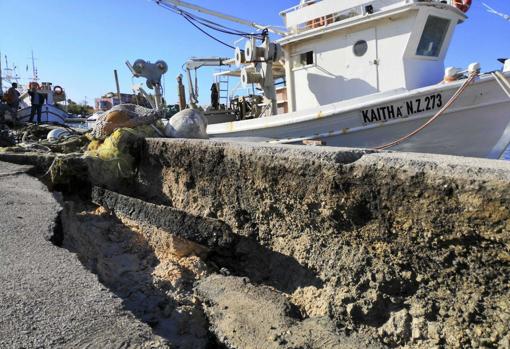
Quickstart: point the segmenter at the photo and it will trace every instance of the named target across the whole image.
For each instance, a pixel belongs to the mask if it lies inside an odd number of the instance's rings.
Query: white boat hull
[[[437,85],[412,91],[395,92],[391,94],[376,94],[338,103],[330,104],[311,110],[249,120],[213,125],[209,125],[208,132],[211,137],[228,138],[243,138],[258,139],[273,143],[301,144],[305,140],[320,140],[331,146],[375,148],[396,140],[417,129],[433,116],[445,104],[461,85],[462,81]],[[478,157],[499,158],[510,142],[510,100],[497,83],[492,76],[483,76],[471,85],[452,106],[437,120],[418,134],[389,150],[456,155]]]
[[[50,104],[46,104],[42,106],[41,122],[48,123],[65,124],[65,120],[69,117],[69,114]],[[28,122],[30,119],[31,107],[27,107],[19,110],[17,116],[17,120],[21,122]],[[33,119],[34,122],[37,121],[37,112]]]

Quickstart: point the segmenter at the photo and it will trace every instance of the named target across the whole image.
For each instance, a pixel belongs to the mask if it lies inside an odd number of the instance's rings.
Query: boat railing
[[[419,2],[434,2],[451,5],[456,1],[454,0],[347,0],[303,0],[299,4],[280,13],[285,19],[286,25],[292,32],[300,32],[324,26],[351,18],[376,12],[393,6]]]
[[[301,1],[299,4],[292,7],[288,9],[284,10],[280,12],[280,16],[284,16],[288,13],[295,11],[302,8],[302,7],[309,6],[309,5],[323,1],[324,0],[304,0],[306,1]]]

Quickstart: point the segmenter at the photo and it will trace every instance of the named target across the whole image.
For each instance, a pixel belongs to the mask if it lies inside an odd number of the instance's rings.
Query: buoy
[[[472,0],[454,0],[453,4],[456,7],[460,10],[465,13],[469,10],[472,3]]]
[[[445,72],[443,81],[446,82],[452,82],[458,80],[461,75],[462,77],[461,71],[462,70],[454,67],[449,67],[445,69]]]
[[[165,128],[164,133],[166,137],[177,138],[202,139],[207,139],[208,137],[206,130],[207,128],[207,119],[201,111],[193,109],[185,109],[171,117]]]
[[[54,87],[53,91],[56,96],[59,96],[64,94],[64,91],[62,87],[57,85],[57,86]]]
[[[71,134],[67,129],[61,128],[57,128],[50,131],[47,136],[47,140],[51,142],[54,142],[66,137],[70,136]]]

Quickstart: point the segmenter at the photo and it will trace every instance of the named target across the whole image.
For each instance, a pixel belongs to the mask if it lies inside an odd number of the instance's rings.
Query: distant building
[[[106,94],[100,98],[95,98],[95,111],[106,111],[117,105],[122,104],[135,104],[149,108],[151,108],[150,103],[140,94],[137,95],[133,94],[127,94],[121,93],[121,100],[117,99],[117,94],[111,92]]]
[[[136,104],[135,97],[134,95],[121,93],[120,98],[121,96],[120,102],[116,94],[112,93],[108,93],[102,97],[95,99],[95,111],[106,111],[119,104],[134,103]]]

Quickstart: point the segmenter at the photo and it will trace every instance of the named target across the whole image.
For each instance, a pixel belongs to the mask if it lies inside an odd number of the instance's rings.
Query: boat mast
[[[182,1],[178,0],[153,0],[158,4],[163,3],[167,5],[171,6],[177,9],[177,10],[181,7],[191,9],[195,11],[216,17],[225,20],[240,24],[262,30],[266,29],[271,32],[275,34],[284,36],[288,34],[286,31],[284,31],[255,23],[255,22],[243,19],[215,11],[196,5]]]
[[[0,53],[0,95],[3,95],[3,87],[2,83],[3,79],[2,74],[2,70],[1,55],[1,51]]]
[[[33,76],[32,78],[33,82],[38,82],[39,79],[38,76],[37,68],[35,66],[35,60],[33,50],[32,50],[31,54],[32,66],[33,72]]]

